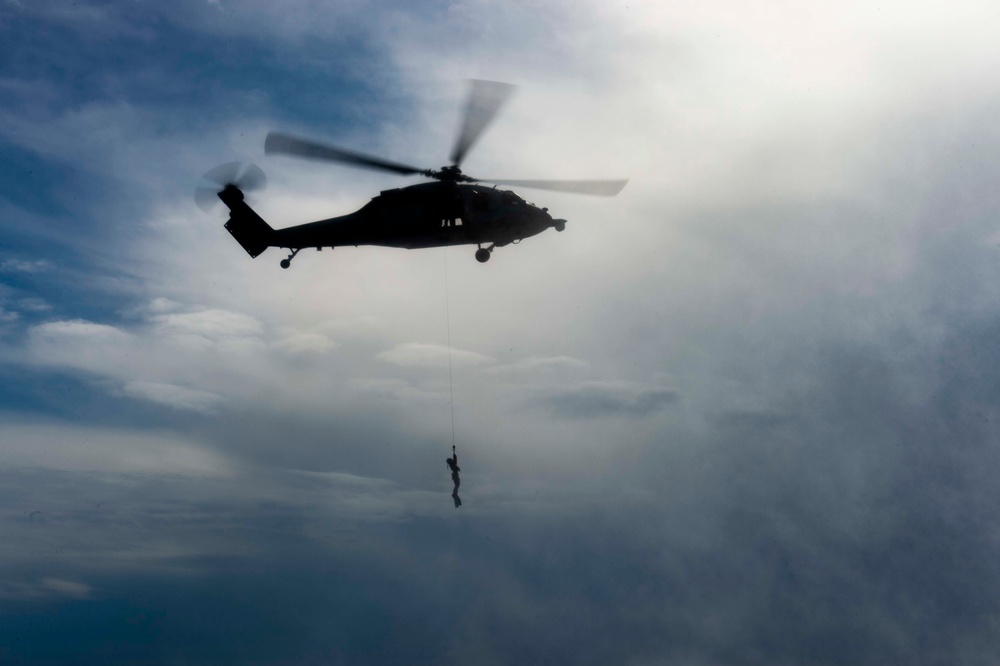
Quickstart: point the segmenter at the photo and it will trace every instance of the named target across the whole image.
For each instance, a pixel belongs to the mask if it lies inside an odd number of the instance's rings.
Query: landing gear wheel
[[[561,232],[565,230],[565,222],[566,221],[560,220],[555,223],[554,228],[555,228],[557,232]]]
[[[280,264],[281,268],[285,269],[289,268],[291,264],[291,260],[297,255],[301,248],[292,249],[290,255],[285,259],[281,260]]]
[[[481,263],[484,263],[488,261],[491,255],[490,251],[483,248],[481,248],[476,251],[475,256],[476,260]]]

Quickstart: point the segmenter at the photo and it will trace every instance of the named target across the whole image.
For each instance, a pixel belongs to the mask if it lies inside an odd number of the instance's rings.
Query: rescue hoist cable
[[[447,337],[450,396],[451,426],[453,449],[456,443],[455,432],[454,407],[454,393],[451,346],[450,325],[450,303],[449,284],[447,254],[448,247],[446,246],[444,250],[445,282],[446,306],[446,323]]]

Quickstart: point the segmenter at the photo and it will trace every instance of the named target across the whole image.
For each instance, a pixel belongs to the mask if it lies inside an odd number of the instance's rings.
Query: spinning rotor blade
[[[598,196],[615,196],[628,184],[628,179],[620,180],[511,180],[475,179],[481,182],[544,190],[565,192]]]
[[[240,162],[232,162],[215,167],[204,174],[203,178],[224,187],[230,183],[245,191],[252,191],[266,188],[266,178],[263,171],[256,164]]]
[[[195,190],[194,196],[196,205],[204,212],[208,212],[219,202],[217,189],[205,187],[200,187]]]
[[[215,167],[203,175],[203,179],[213,182],[213,186],[200,186],[195,191],[195,202],[202,210],[206,212],[219,203],[218,193],[228,185],[234,185],[245,193],[266,189],[266,178],[263,171],[256,164],[239,162],[232,162]]]
[[[385,160],[299,138],[279,132],[269,132],[265,141],[265,155],[282,154],[326,161],[337,162],[362,167],[393,172],[405,175],[424,173],[425,170],[414,167]]]
[[[464,112],[462,128],[456,140],[450,159],[454,165],[459,166],[466,154],[482,133],[494,118],[501,107],[514,91],[515,86],[505,83],[472,79],[466,107]]]

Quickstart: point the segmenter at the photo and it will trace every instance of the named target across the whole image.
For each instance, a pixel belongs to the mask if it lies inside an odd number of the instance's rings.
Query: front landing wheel
[[[291,262],[289,259],[284,259],[280,261],[280,264],[281,268],[286,269],[290,268]]]
[[[476,251],[475,256],[476,260],[481,263],[486,263],[489,259],[491,254],[489,250],[481,248]]]

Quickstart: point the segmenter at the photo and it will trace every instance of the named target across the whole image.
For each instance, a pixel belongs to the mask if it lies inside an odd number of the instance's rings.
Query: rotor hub
[[[469,177],[465,176],[457,165],[444,166],[436,173],[435,177],[440,180],[456,182],[470,180]]]

